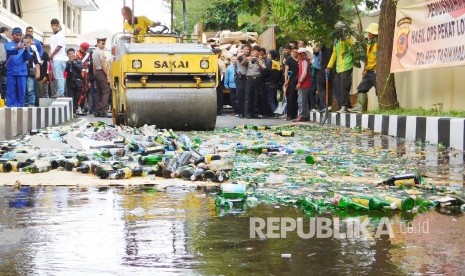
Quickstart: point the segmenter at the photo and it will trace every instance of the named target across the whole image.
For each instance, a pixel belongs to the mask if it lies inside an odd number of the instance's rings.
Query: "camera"
[[[252,58],[251,61],[252,64],[255,64],[257,62],[257,58]]]
[[[238,56],[237,59],[240,63],[241,62],[245,59],[244,58],[241,54],[241,56]]]

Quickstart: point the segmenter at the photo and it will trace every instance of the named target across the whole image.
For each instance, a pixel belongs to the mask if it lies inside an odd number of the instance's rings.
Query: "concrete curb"
[[[413,141],[419,140],[428,142],[432,144],[439,144],[460,150],[465,150],[465,118],[435,117],[408,116],[388,115],[361,114],[345,113],[341,114],[332,112],[328,118],[327,123],[334,125],[343,126],[352,128],[358,126],[371,129],[382,134]],[[310,112],[310,120],[319,123],[323,118],[324,113]]]
[[[73,118],[73,112],[72,114],[73,107],[72,98],[57,98],[49,107],[33,107],[11,108],[8,107],[4,108],[0,108],[0,140],[12,139],[13,137],[27,133],[32,129],[58,125],[63,123]]]

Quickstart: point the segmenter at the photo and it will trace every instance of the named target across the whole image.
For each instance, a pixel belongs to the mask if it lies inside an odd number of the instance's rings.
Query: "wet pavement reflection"
[[[465,273],[463,262],[465,219],[461,211],[449,211],[441,213],[433,210],[423,214],[388,212],[370,214],[369,231],[374,232],[381,217],[386,217],[392,226],[395,237],[391,238],[385,235],[377,239],[317,238],[303,239],[295,232],[289,232],[286,238],[272,239],[250,238],[250,218],[284,217],[301,218],[302,212],[293,207],[276,205],[261,205],[233,214],[225,214],[214,206],[213,197],[202,192],[170,188],[165,192],[156,192],[150,188],[125,189],[112,187],[108,188],[22,187],[18,190],[10,187],[0,187],[0,275],[25,275],[29,274],[50,275],[151,275],[285,275],[350,274],[371,275],[390,274],[399,275],[415,273],[431,274],[438,273],[457,275]],[[362,220],[367,217],[356,213],[338,213],[339,221]],[[416,229],[420,233],[408,233]]]

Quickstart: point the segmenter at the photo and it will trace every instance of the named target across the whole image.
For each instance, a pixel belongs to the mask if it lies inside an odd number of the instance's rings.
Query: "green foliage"
[[[271,25],[277,26],[278,45],[283,45],[289,41],[302,39],[331,45],[335,38],[334,25],[337,21],[353,22],[356,17],[361,17],[361,12],[356,8],[363,3],[369,10],[378,6],[380,0],[187,0],[187,9],[189,30],[192,31],[192,26],[199,21],[203,22],[206,30],[216,31],[227,29],[234,30],[262,32]],[[182,8],[179,0],[175,0],[175,23],[176,31],[182,24]],[[356,45],[354,54],[357,58],[364,51],[363,44]],[[361,31],[356,28],[350,32],[357,38],[362,37]],[[169,4],[172,0],[163,0]]]
[[[237,12],[240,6],[239,1],[235,0],[225,1],[221,1],[219,0],[215,2],[208,8],[206,10],[204,17],[205,30],[226,30],[224,29],[236,30],[238,27],[238,16]]]
[[[200,22],[204,15],[206,8],[210,7],[215,0],[186,0],[187,20],[187,27],[188,33],[192,33],[195,25]],[[182,6],[181,0],[174,0],[174,19],[173,30],[184,34],[184,28]],[[170,9],[171,4],[171,0],[163,0],[166,7]]]
[[[393,115],[416,116],[442,117],[452,117],[465,118],[465,111],[456,111],[452,110],[447,112],[443,112],[439,111],[436,109],[426,109],[420,108],[412,109],[396,108],[398,109],[393,109],[389,110],[383,109],[372,111],[369,112],[375,114]]]

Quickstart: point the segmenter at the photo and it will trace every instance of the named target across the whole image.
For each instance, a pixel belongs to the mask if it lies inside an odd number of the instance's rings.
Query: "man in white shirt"
[[[0,36],[8,42],[11,42],[11,29],[7,27],[1,27],[0,30]]]
[[[65,36],[61,28],[60,23],[58,19],[51,19],[51,26],[53,33],[50,44],[51,52],[49,59],[52,63],[52,67],[53,75],[55,79],[56,83],[56,97],[64,97],[65,88],[65,84],[64,73],[68,59],[65,48],[66,48],[66,41]]]

